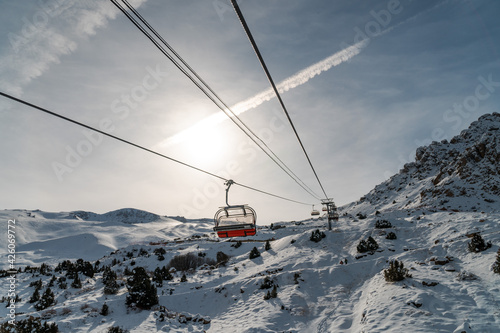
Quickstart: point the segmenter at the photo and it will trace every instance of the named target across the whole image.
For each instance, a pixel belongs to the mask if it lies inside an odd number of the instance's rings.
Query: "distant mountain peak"
[[[116,210],[112,211],[102,214],[97,214],[92,212],[82,211],[77,211],[71,212],[72,216],[78,219],[84,220],[103,221],[107,221],[129,223],[145,223],[155,221],[161,219],[159,215],[142,210],[137,209],[133,208],[123,208]]]
[[[417,148],[414,162],[405,164],[398,174],[394,175],[388,180],[376,186],[373,190],[356,202],[348,206],[347,209],[364,210],[393,209],[427,207],[442,209],[467,210],[498,210],[500,194],[500,113],[484,114],[466,129],[449,141],[433,142],[429,145]]]

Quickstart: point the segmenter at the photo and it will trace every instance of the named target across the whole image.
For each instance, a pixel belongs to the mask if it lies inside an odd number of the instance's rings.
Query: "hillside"
[[[360,200],[345,207],[347,211],[358,213],[364,211],[369,214],[382,209],[390,209],[433,208],[466,211],[500,211],[500,112],[482,116],[459,135],[453,137],[450,141],[434,142],[430,146],[420,147],[416,150],[415,161],[404,165],[403,169],[388,180],[378,185]]]
[[[340,218],[331,231],[327,230],[327,222],[324,218],[259,226],[257,236],[240,239],[217,239],[208,221],[184,221],[128,209],[101,215],[81,212],[49,213],[39,211],[7,210],[0,212],[3,221],[16,219],[16,265],[19,269],[16,288],[16,320],[21,321],[32,316],[57,325],[60,332],[104,332],[111,327],[120,327],[131,332],[421,332],[497,332],[500,325],[500,275],[492,271],[500,241],[500,212],[498,208],[500,114],[484,115],[454,139],[418,148],[415,162],[408,164],[396,175],[378,186],[359,201],[340,208]],[[133,274],[141,271],[140,266],[150,275],[146,280],[157,288],[158,302],[150,307],[127,301],[135,295],[132,286]],[[387,282],[383,274],[393,259],[402,262],[411,276],[396,282]],[[39,280],[41,296],[52,282],[55,303],[41,310],[36,309],[41,301],[29,303]],[[484,251],[471,252],[469,244],[480,235],[486,243]],[[184,271],[171,267],[181,260],[201,265]],[[378,245],[377,249],[360,252],[361,246],[371,236]],[[110,271],[115,272],[117,284],[112,294],[103,292],[109,287]],[[9,308],[0,305],[1,322],[9,321]],[[250,260],[249,254],[255,246],[261,255]],[[102,315],[103,304],[109,307],[109,313]],[[8,284],[10,275],[4,271],[4,283]],[[73,285],[77,275],[82,285]],[[312,241],[316,229],[321,236]],[[272,248],[264,250],[267,239]],[[39,267],[25,269],[25,264]],[[7,258],[6,248],[0,253]]]

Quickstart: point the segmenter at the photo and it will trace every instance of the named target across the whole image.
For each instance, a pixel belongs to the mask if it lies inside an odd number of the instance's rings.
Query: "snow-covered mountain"
[[[378,186],[359,201],[341,208],[339,220],[330,231],[324,218],[295,222],[281,222],[259,227],[256,236],[239,239],[217,239],[208,221],[182,221],[130,209],[100,214],[86,212],[52,213],[37,211],[11,210],[0,211],[0,220],[16,220],[16,279],[16,320],[20,322],[32,316],[57,325],[60,332],[104,332],[112,327],[118,333],[120,327],[131,332],[420,332],[498,332],[500,327],[500,275],[492,271],[500,241],[499,180],[499,142],[500,114],[484,115],[450,142],[435,143],[417,150],[416,161],[407,165],[396,175]],[[155,284],[158,304],[137,307],[131,302],[133,274],[141,271],[141,266],[148,275],[147,282]],[[384,271],[394,259],[408,268],[408,276],[399,282],[386,282]],[[39,301],[29,303],[40,280],[40,296],[48,290],[51,281],[55,301],[43,309]],[[483,251],[471,252],[469,244],[480,235],[486,243]],[[200,266],[188,270],[172,269],[180,258]],[[105,292],[110,279],[109,271],[116,273],[117,284],[113,293]],[[11,308],[0,306],[1,322],[10,320]],[[364,252],[363,245],[371,238],[379,247]],[[170,271],[172,279],[157,282],[160,273]],[[4,285],[9,286],[11,274],[4,271]],[[260,256],[249,259],[254,247],[260,252]],[[1,257],[7,258],[8,247],[0,249]],[[76,268],[70,269],[65,259],[70,259]],[[75,284],[75,269],[82,285]],[[86,260],[94,269],[91,275]],[[40,267],[26,270],[25,265]],[[108,313],[103,312],[104,303],[108,308]]]
[[[454,137],[450,141],[434,142],[428,146],[420,147],[416,150],[415,162],[407,163],[400,172],[377,186],[360,200],[345,207],[347,211],[352,211],[370,213],[382,209],[401,209],[422,208],[453,209],[463,211],[500,210],[500,112],[482,116],[459,135]]]

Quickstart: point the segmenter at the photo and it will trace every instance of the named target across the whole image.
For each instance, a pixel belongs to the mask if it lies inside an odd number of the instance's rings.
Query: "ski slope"
[[[102,272],[82,281],[83,289],[54,289],[58,304],[38,313],[28,301],[33,290],[29,283],[41,278],[46,285],[51,277],[22,273],[18,274],[20,303],[18,319],[31,315],[40,316],[57,324],[62,332],[101,332],[111,326],[120,326],[132,332],[166,331],[177,332],[402,332],[497,332],[500,325],[500,276],[491,271],[500,239],[500,214],[492,213],[425,210],[395,210],[359,219],[345,211],[332,231],[326,230],[326,220],[310,220],[299,222],[279,222],[272,231],[268,226],[260,226],[257,236],[246,238],[239,248],[234,248],[235,241],[218,240],[207,224],[192,222],[183,223],[169,219],[144,223],[130,224],[106,221],[81,221],[67,218],[67,214],[49,214],[41,212],[3,211],[1,219],[18,213],[19,229],[29,228],[19,240],[19,259],[27,263],[54,262],[67,258],[65,253],[100,261],[102,265],[109,265],[115,258],[119,263],[112,268],[124,282],[124,268],[144,267],[150,272],[165,265],[176,255],[190,253],[205,253],[207,258],[215,258],[218,250],[232,256],[226,267],[202,267],[187,274],[187,282],[180,282],[181,272],[174,273],[174,280],[166,282],[158,289],[159,305],[150,310],[131,310],[124,304],[128,289],[123,286],[117,295],[103,295]],[[413,276],[397,283],[386,283],[382,273],[390,259],[402,260]],[[468,233],[479,232],[495,245],[485,252],[474,254],[467,251]],[[357,243],[371,235],[379,244],[379,250],[371,254],[359,254],[356,249]],[[263,300],[266,291],[259,287],[267,276],[279,286],[277,299]],[[311,232],[317,229],[323,230],[327,236],[317,243],[310,240]],[[394,226],[390,229],[376,229],[373,224],[380,219],[388,220]],[[165,261],[159,261],[152,251],[160,246],[166,250]],[[98,312],[105,301],[112,313],[102,317]],[[252,260],[247,257],[254,245],[262,255]],[[388,231],[396,232],[398,238],[393,240],[384,239]],[[158,321],[159,314],[166,311],[171,318],[164,321]],[[192,321],[183,322],[185,317],[202,318],[209,322]],[[37,214],[45,219],[42,227],[36,228]],[[264,251],[264,241],[269,239],[272,249]],[[148,257],[137,255],[140,248],[150,253]],[[59,237],[48,238],[50,231],[59,231]],[[7,309],[1,306],[0,316],[6,319]],[[474,273],[475,280],[459,279]],[[440,260],[450,260],[444,265],[435,265]],[[128,252],[134,252],[132,259],[127,256]],[[423,284],[437,283],[431,287]]]

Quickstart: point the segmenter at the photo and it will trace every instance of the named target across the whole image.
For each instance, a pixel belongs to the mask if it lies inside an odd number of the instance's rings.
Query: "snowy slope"
[[[500,211],[500,112],[482,116],[459,135],[449,141],[435,142],[428,146],[417,148],[415,162],[407,163],[400,172],[376,187],[358,201],[345,207],[345,211],[356,214],[362,212],[369,214],[382,209],[399,209],[425,207],[443,209],[470,210],[474,211],[487,210]]]
[[[17,273],[17,321],[33,316],[57,323],[61,332],[105,332],[109,327],[119,326],[132,332],[412,332],[500,332],[500,275],[491,271],[500,244],[499,179],[499,114],[485,115],[450,142],[435,143],[418,149],[416,161],[408,165],[398,174],[378,186],[361,200],[341,208],[339,220],[331,231],[326,229],[327,221],[321,219],[296,222],[279,222],[271,226],[260,226],[256,236],[241,239],[241,246],[237,247],[236,239],[218,240],[207,221],[181,221],[129,209],[99,215],[85,212],[51,213],[36,211],[7,210],[0,212],[1,220],[16,219],[16,266],[51,264],[52,271],[44,275],[34,272]],[[160,303],[147,311],[127,307],[126,271],[142,266],[151,274],[157,268],[166,266],[174,256],[190,254],[215,260],[220,250],[231,257],[225,267],[205,265],[185,273],[188,281],[181,283],[182,272],[173,272],[174,279],[156,288]],[[68,279],[68,289],[53,286],[57,304],[38,312],[29,300],[35,289],[31,284],[41,278],[44,290],[53,276],[64,277],[66,272],[52,270],[62,259],[99,261],[99,267],[110,266],[121,285],[116,295],[105,295],[102,270],[90,278],[80,273],[83,288],[72,288]],[[394,258],[403,262],[412,276],[398,282],[386,282],[383,272]],[[478,233],[493,246],[482,252],[474,253],[467,250],[471,237]],[[371,235],[380,246],[376,251],[359,253],[356,246]],[[271,289],[260,289],[267,277],[277,288],[277,298],[263,299]],[[309,239],[316,229],[326,234],[318,243]],[[9,309],[0,305],[1,322],[8,321]],[[248,259],[253,246],[262,253],[258,258]],[[377,221],[390,221],[391,228],[376,228]],[[99,313],[105,302],[111,312],[105,317]],[[154,253],[159,249],[166,250],[163,261]],[[388,232],[396,233],[397,239],[386,239]],[[265,240],[270,240],[271,250],[264,250]],[[7,257],[6,248],[1,248],[2,257]]]
[[[8,210],[0,211],[0,218],[4,223],[13,218],[16,222],[16,262],[20,265],[38,265],[45,263],[55,264],[63,259],[75,259],[95,260],[112,251],[131,244],[186,237],[198,232],[203,233],[212,231],[212,225],[204,221],[191,221],[181,222],[177,220],[134,209],[124,209],[102,214],[98,214],[90,212],[63,212],[55,213],[51,212],[19,210]],[[0,250],[0,255],[7,256],[7,248],[3,246]],[[6,261],[3,266],[7,265]]]

